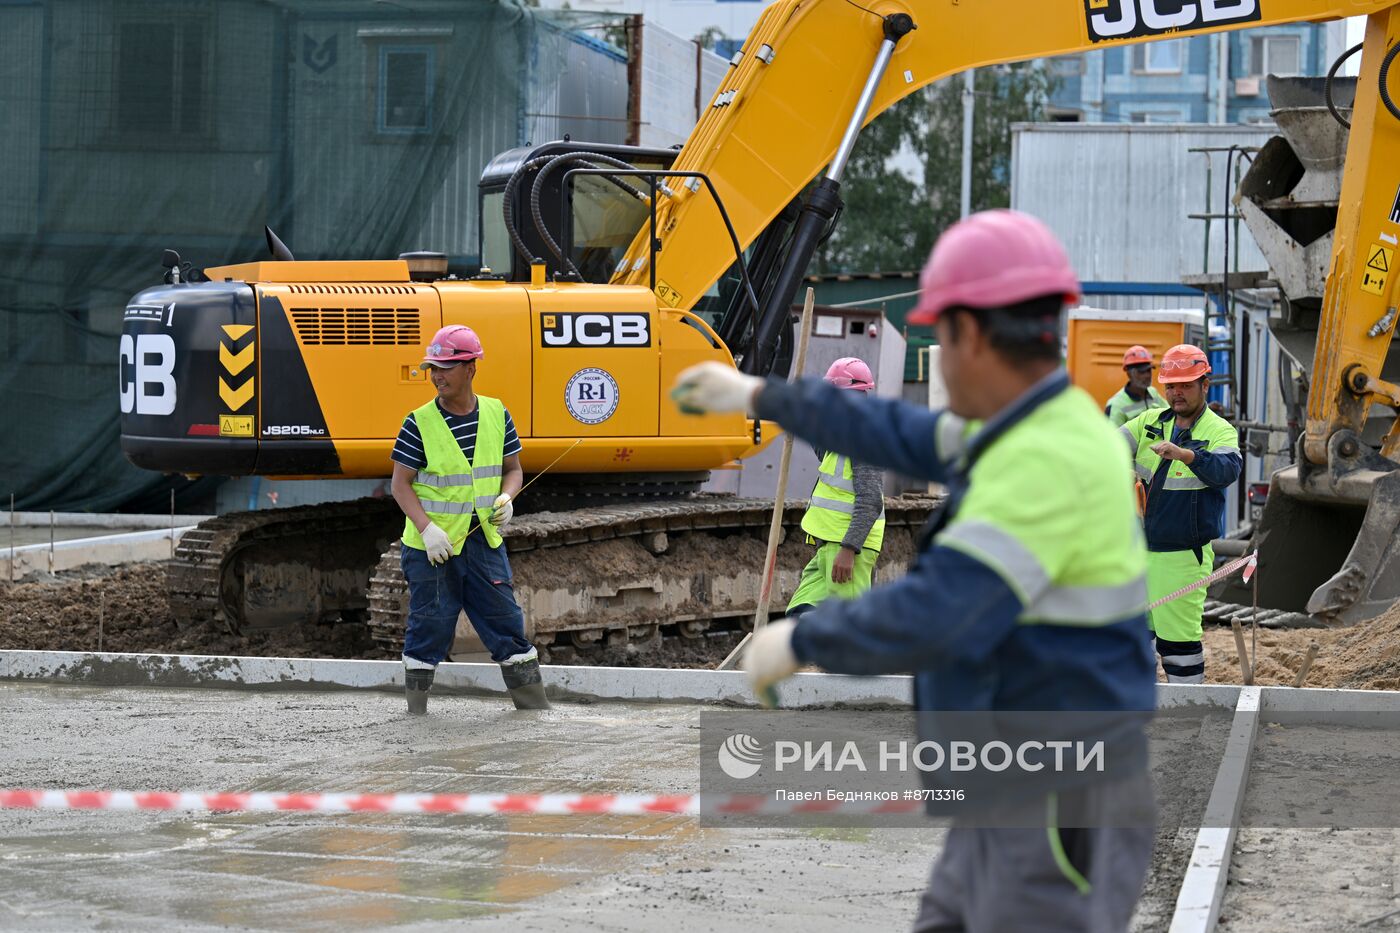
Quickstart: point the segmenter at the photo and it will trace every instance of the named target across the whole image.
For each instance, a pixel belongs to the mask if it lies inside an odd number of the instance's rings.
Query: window
[[[1083,55],[1067,55],[1053,58],[1049,60],[1049,70],[1052,75],[1058,77],[1078,77],[1083,75],[1085,71]]]
[[[1084,121],[1084,114],[1080,111],[1076,110],[1046,107],[1046,116],[1050,122],[1065,123],[1076,123]]]
[[[205,24],[196,19],[183,21],[129,21],[118,24],[117,35],[115,128],[122,133],[144,134],[193,135],[205,132],[207,125],[204,106],[207,67]]]
[[[1157,74],[1176,74],[1182,72],[1185,52],[1184,40],[1162,40],[1138,45],[1133,48],[1133,70],[1138,73]]]
[[[1184,118],[1180,112],[1175,110],[1135,110],[1126,112],[1130,122],[1142,124],[1166,124],[1184,122]]]
[[[1271,74],[1283,76],[1295,76],[1301,73],[1301,42],[1298,36],[1260,36],[1252,39],[1252,51],[1253,75],[1262,76]]]
[[[379,48],[379,73],[377,103],[378,132],[390,134],[414,134],[431,132],[435,57],[433,48],[429,46],[385,46]]]

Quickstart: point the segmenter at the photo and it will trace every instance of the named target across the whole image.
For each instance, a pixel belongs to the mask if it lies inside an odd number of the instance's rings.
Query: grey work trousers
[[[1152,794],[1150,781],[1143,778],[1093,790],[1090,811],[1104,817],[1092,827],[985,828],[955,825],[948,834],[943,850],[933,867],[913,928],[916,933],[1001,933],[1005,931],[1061,931],[1079,933],[1121,933],[1127,929],[1150,865],[1155,831],[1148,825],[1111,825],[1114,799],[1124,794]],[[1072,868],[1067,874],[1053,848],[1052,833],[1059,837],[1061,853]]]

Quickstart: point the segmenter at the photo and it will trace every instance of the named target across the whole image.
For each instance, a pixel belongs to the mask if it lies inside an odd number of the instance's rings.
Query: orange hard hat
[[[1160,366],[1159,381],[1163,384],[1193,382],[1207,375],[1212,371],[1205,351],[1193,345],[1185,344],[1175,346],[1165,352]]]
[[[1150,365],[1153,363],[1151,354],[1146,348],[1140,345],[1134,345],[1125,352],[1122,365],[1124,369],[1134,366],[1145,364]]]

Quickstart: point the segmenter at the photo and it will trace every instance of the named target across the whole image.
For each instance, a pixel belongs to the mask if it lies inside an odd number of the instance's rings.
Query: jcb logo
[[[650,346],[649,315],[636,313],[554,313],[541,315],[541,347],[645,347]]]
[[[120,409],[123,414],[166,416],[176,411],[177,389],[173,374],[176,358],[176,348],[173,339],[165,333],[133,335],[122,334],[119,341],[119,367]]]
[[[1194,30],[1229,24],[1261,20],[1261,0],[1085,0],[1090,41],[1131,38],[1162,34],[1180,30]]]

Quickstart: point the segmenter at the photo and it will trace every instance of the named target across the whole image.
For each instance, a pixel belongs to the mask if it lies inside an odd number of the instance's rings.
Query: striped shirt
[[[413,413],[408,414],[398,435],[391,457],[392,461],[416,471],[426,468],[427,464],[420,432]],[[438,400],[438,409],[469,462],[473,459],[479,416],[479,406],[466,416],[452,414],[444,409]],[[522,450],[509,410],[504,411],[505,431],[502,458],[517,454]]]

